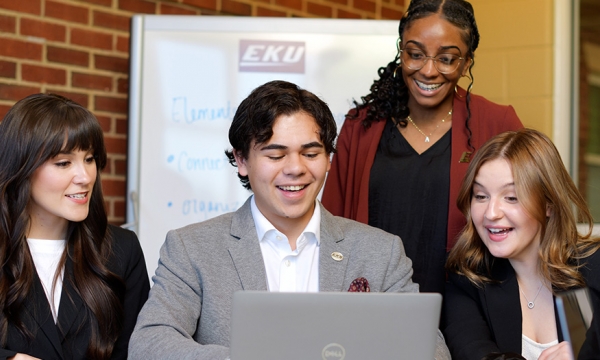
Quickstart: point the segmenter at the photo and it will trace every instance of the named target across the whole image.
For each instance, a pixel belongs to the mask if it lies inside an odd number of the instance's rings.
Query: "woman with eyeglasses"
[[[102,127],[93,114],[80,105],[62,96],[50,94],[33,94],[19,101],[10,109],[0,124],[0,272],[0,359],[126,359],[129,340],[139,312],[148,296],[150,286],[144,258],[138,238],[133,232],[108,224],[99,175],[107,163]]]
[[[394,60],[378,70],[380,78],[374,82],[369,93],[349,113],[341,131],[322,198],[323,205],[334,214],[357,220],[400,236],[413,263],[413,281],[419,283],[421,291],[443,293],[445,278],[444,266],[447,252],[453,246],[456,236],[465,224],[465,220],[456,205],[458,191],[472,155],[486,140],[503,131],[521,128],[522,124],[512,107],[495,104],[469,92],[474,82],[471,70],[474,64],[474,52],[480,41],[472,5],[464,0],[412,0],[399,25],[398,53]],[[469,74],[471,81],[466,91],[457,86],[459,79]]]

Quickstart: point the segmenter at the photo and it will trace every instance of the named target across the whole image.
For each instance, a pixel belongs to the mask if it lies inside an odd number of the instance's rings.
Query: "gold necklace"
[[[418,127],[410,116],[411,115],[407,116],[407,118],[416,129],[419,133],[421,133],[425,138],[425,142],[428,143],[430,142],[430,136],[438,129],[441,124],[445,123],[446,118],[451,115],[453,110],[451,109],[448,113],[441,121],[432,132],[431,131],[429,135],[427,135]]]

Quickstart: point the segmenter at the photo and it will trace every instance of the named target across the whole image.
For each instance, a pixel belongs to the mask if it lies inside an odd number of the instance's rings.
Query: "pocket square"
[[[361,277],[354,280],[353,280],[348,290],[348,292],[370,292],[370,289],[369,284],[367,279],[363,277]]]

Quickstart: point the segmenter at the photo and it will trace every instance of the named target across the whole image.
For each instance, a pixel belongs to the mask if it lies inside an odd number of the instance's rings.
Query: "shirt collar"
[[[251,202],[251,211],[254,221],[259,241],[262,241],[266,233],[273,230],[280,233],[261,212],[256,205],[254,195],[252,195]],[[308,233],[313,234],[317,241],[317,244],[320,244],[320,233],[321,213],[319,201],[315,199],[315,205],[313,214],[309,222],[302,233]]]

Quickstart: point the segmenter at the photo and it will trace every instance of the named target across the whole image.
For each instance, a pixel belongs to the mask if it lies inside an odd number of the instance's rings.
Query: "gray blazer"
[[[206,221],[170,231],[161,249],[159,264],[153,279],[154,283],[148,300],[140,312],[135,329],[130,340],[129,355],[131,359],[212,359],[225,360],[229,355],[230,319],[233,292],[240,290],[267,290],[266,272],[248,199],[239,210]],[[347,291],[354,279],[364,276],[368,281],[372,292],[418,292],[418,285],[411,281],[412,272],[411,261],[406,257],[402,243],[398,237],[354,221],[334,216],[321,206],[321,239],[319,253],[319,281],[320,291]],[[435,359],[451,359],[440,332]],[[344,255],[343,261],[334,261],[331,256],[334,251]]]

